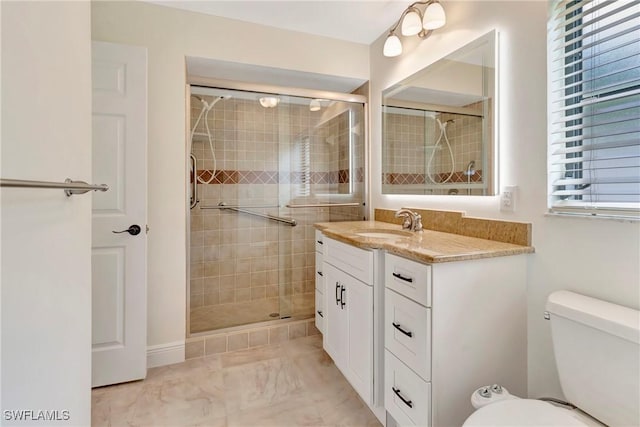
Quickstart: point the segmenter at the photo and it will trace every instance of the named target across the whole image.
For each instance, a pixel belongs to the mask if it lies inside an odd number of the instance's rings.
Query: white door
[[[92,146],[93,170],[92,182],[107,183],[111,191],[93,194],[92,222],[92,387],[141,379],[146,376],[146,333],[147,329],[146,290],[147,257],[146,253],[147,187],[146,157],[147,143],[147,56],[145,48],[98,42],[92,42],[93,130]],[[118,232],[129,229],[132,225],[139,227],[140,233]]]

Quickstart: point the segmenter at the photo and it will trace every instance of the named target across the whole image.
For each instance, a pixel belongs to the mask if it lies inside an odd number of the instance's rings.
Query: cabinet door
[[[342,271],[325,262],[323,268],[325,280],[325,294],[323,347],[332,358],[339,369],[367,404],[372,404],[373,374],[373,289]]]
[[[343,277],[347,275],[329,264],[323,263],[324,284],[324,323],[323,346],[325,350],[335,362],[336,366],[344,372],[344,368],[348,346],[347,319],[346,313],[341,303],[342,287],[344,283]]]
[[[344,280],[346,291],[343,297],[347,300],[345,308],[348,319],[348,351],[345,375],[355,389],[367,404],[372,404],[373,372],[373,288],[349,276],[345,275]]]
[[[315,307],[316,311],[315,318],[315,325],[318,330],[322,333],[324,333],[324,303],[325,305],[324,299],[324,295],[316,288],[315,295]]]
[[[323,256],[321,252],[316,252],[315,257],[315,286],[317,290],[324,294],[324,283],[323,262]]]

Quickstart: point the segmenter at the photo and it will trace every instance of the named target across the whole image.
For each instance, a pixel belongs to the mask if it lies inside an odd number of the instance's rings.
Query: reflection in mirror
[[[383,137],[382,192],[388,194],[495,195],[497,190],[497,139],[493,130],[497,128],[496,87],[497,65],[497,33],[492,31],[388,89],[383,92]]]
[[[339,112],[324,118],[313,127],[312,134],[315,140],[315,147],[325,147],[319,152],[315,152],[313,156],[323,156],[328,170],[335,176],[329,181],[333,186],[324,190],[328,193],[351,194],[356,191],[356,182],[363,182],[356,175],[358,171],[363,174],[362,155],[361,139],[356,133],[359,127],[356,123],[357,111],[345,103],[334,103],[333,108]],[[331,115],[331,109],[327,109]],[[357,152],[359,158],[355,158]]]

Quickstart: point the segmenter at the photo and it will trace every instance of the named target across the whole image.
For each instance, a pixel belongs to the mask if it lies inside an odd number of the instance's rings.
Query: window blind
[[[548,158],[549,205],[552,212],[640,216],[640,0],[566,0],[551,1],[548,28],[549,135]]]

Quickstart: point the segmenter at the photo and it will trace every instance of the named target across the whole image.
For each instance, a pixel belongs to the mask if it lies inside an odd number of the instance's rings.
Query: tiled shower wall
[[[359,171],[353,194],[334,195],[349,186],[349,180],[341,171],[348,168],[340,151],[349,137],[348,113],[333,116],[329,108],[319,112],[310,112],[307,104],[280,104],[277,108],[265,109],[255,100],[232,98],[219,101],[209,115],[208,123],[212,133],[216,159],[213,180],[208,184],[198,183],[199,203],[191,212],[190,299],[190,329],[193,333],[273,319],[272,315],[299,317],[310,316],[314,313],[315,287],[315,269],[314,222],[362,218],[362,208],[287,209],[286,204],[306,204],[335,197],[362,200],[363,181],[364,138],[356,138],[354,169]],[[209,180],[213,174],[214,164],[203,121],[196,130],[191,152],[198,158],[198,172],[202,179]],[[250,211],[296,219],[295,227],[229,210],[205,209],[222,203],[232,206],[246,206]],[[201,104],[192,99],[192,127],[200,112]],[[357,112],[356,119],[362,123],[362,114]]]

